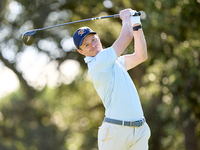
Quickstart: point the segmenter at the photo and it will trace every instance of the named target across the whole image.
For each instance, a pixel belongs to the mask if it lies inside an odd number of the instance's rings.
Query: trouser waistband
[[[146,121],[144,117],[143,119],[136,121],[123,121],[109,118],[105,118],[104,121],[105,122],[119,125],[133,127],[139,127],[143,125]]]

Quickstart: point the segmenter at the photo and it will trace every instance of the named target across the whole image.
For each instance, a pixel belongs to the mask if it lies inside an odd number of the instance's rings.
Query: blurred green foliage
[[[143,107],[146,119],[151,129],[150,150],[196,150],[200,149],[200,99],[199,91],[200,87],[200,67],[199,63],[200,59],[200,18],[200,0],[170,0],[166,1],[160,0],[146,0],[142,1],[124,0],[106,1],[90,0],[60,0],[56,1],[50,0],[38,0],[34,1],[28,0],[20,0],[16,1],[8,0],[0,0],[0,59],[2,64],[12,70],[17,76],[20,82],[20,88],[13,93],[0,99],[0,150],[97,150],[97,131],[104,117],[104,109],[100,99],[95,91],[90,79],[88,78],[86,65],[83,60],[84,57],[77,53],[75,48],[69,44],[64,47],[62,43],[66,39],[70,39],[76,29],[82,26],[89,26],[99,34],[104,47],[111,46],[119,35],[121,28],[121,19],[109,19],[92,21],[70,25],[49,30],[38,32],[36,38],[35,42],[32,47],[40,55],[46,55],[47,64],[56,63],[55,65],[59,75],[58,82],[55,87],[49,87],[44,77],[45,86],[38,86],[36,82],[32,83],[26,76],[26,70],[21,69],[19,64],[21,60],[20,55],[28,51],[28,47],[22,43],[21,35],[26,31],[35,28],[39,28],[72,21],[106,15],[118,14],[120,10],[127,8],[131,8],[142,12],[142,20],[143,30],[146,38],[148,50],[148,60],[144,63],[129,71],[138,90]],[[74,60],[80,63],[80,72],[72,82],[65,81],[61,81],[62,73],[59,67],[66,61],[64,60]],[[45,48],[49,45],[42,46],[44,40],[54,44],[49,49]],[[133,53],[133,42],[131,44],[124,53]]]

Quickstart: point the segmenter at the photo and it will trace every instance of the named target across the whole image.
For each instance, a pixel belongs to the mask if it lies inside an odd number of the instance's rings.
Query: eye
[[[96,41],[96,38],[93,38],[92,40],[93,42]]]

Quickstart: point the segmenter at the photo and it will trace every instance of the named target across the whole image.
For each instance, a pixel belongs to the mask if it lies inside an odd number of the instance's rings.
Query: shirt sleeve
[[[97,73],[103,71],[112,66],[113,63],[114,65],[114,63],[118,58],[115,51],[113,47],[108,47],[110,48],[104,49],[104,50],[99,52],[94,58],[91,59],[93,60],[88,63],[89,73],[92,76]]]
[[[118,61],[125,69],[125,57],[124,56],[120,56],[118,59]]]
[[[96,61],[96,65],[97,65],[99,69],[103,69],[107,68],[114,63],[117,59],[118,58],[113,47],[109,47],[111,48],[108,48],[97,54]]]

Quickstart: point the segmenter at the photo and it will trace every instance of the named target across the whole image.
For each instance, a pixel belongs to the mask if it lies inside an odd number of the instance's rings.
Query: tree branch
[[[13,71],[17,76],[20,82],[21,88],[23,89],[24,93],[26,96],[26,97],[28,96],[29,98],[33,96],[35,92],[35,91],[32,87],[28,85],[27,81],[22,77],[22,73],[21,73],[15,68],[15,64],[14,63],[10,63],[7,59],[4,58],[1,52],[0,53],[0,59],[4,64],[4,65]]]

